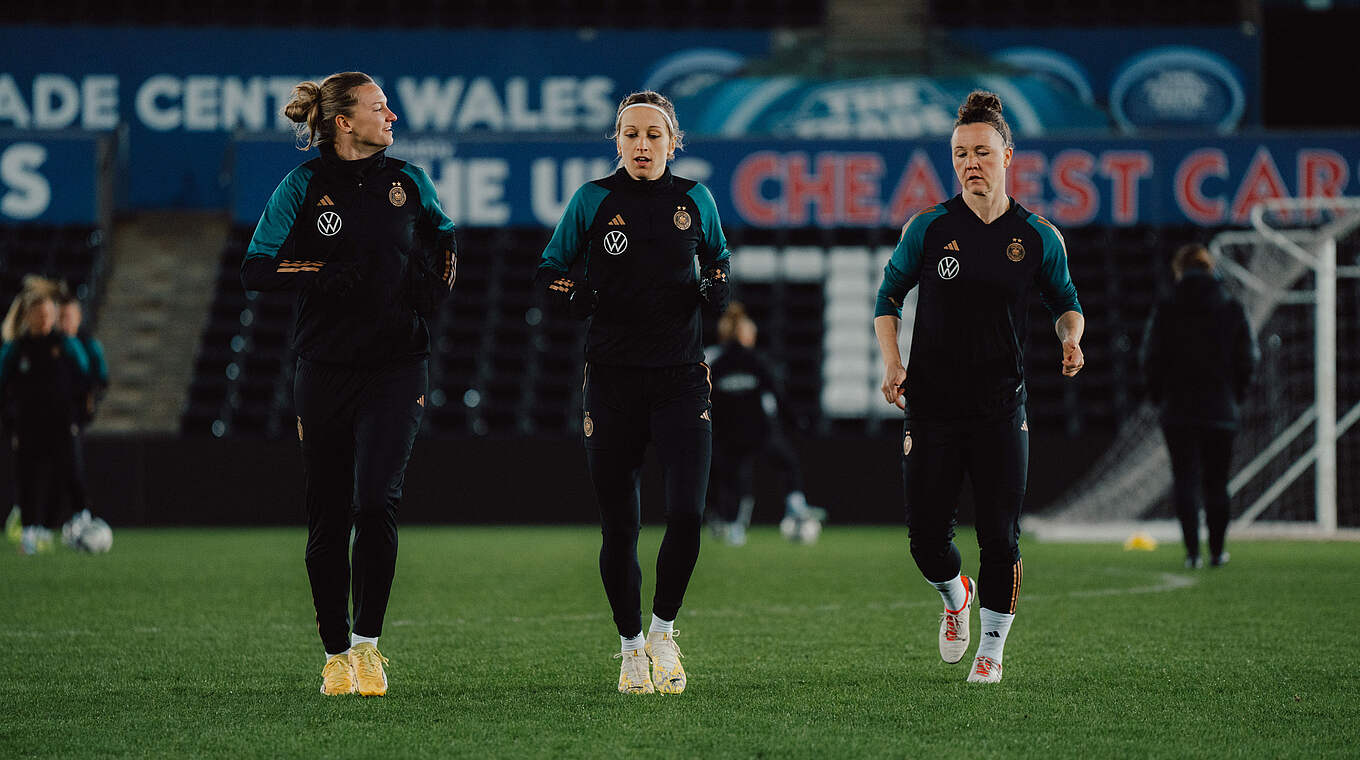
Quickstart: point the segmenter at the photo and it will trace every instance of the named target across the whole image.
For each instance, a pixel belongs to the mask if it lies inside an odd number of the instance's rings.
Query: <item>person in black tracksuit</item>
[[[1242,303],[1228,293],[1221,280],[1215,277],[1212,256],[1203,245],[1189,244],[1178,249],[1171,263],[1176,282],[1173,292],[1156,303],[1147,323],[1140,357],[1150,400],[1157,406],[1172,465],[1174,502],[1182,526],[1188,568],[1200,568],[1199,514],[1202,503],[1208,529],[1210,564],[1217,567],[1228,560],[1225,544],[1230,502],[1228,483],[1234,438],[1240,423],[1240,409],[1260,354]]]
[[[82,331],[83,314],[80,301],[67,293],[59,307],[59,322],[61,331],[75,340],[85,357],[88,370],[83,377],[76,402],[75,414],[77,429],[64,478],[72,509],[76,511],[70,536],[64,536],[70,543],[93,518],[86,482],[83,449],[83,430],[92,422],[97,405],[109,383],[107,364],[100,341],[87,331]]]
[[[1085,363],[1080,347],[1085,321],[1069,274],[1064,240],[1053,224],[1023,208],[1005,193],[1005,172],[1014,151],[1010,131],[994,93],[973,92],[960,110],[951,142],[955,170],[963,191],[949,200],[923,210],[908,221],[884,273],[873,322],[886,368],[881,389],[887,401],[904,407],[903,466],[911,554],[925,577],[941,594],[945,604],[940,631],[940,653],[945,662],[959,662],[969,645],[969,604],[980,596],[983,636],[967,681],[986,683],[1000,681],[1003,648],[1014,614],[1023,572],[1018,542],[1020,512],[1027,487],[1028,427],[1022,345],[1027,333],[1027,302],[1036,287],[1054,319],[1065,377],[1077,374]],[[976,505],[980,566],[975,595],[972,579],[960,573],[961,559],[953,540],[957,503],[965,473],[970,476]],[[909,289],[920,286],[908,368],[903,367],[897,341],[901,306]]]
[[[758,329],[741,304],[733,302],[717,323],[721,344],[711,355],[713,390],[714,452],[710,492],[710,523],[732,546],[744,545],[754,503],[753,473],[756,456],[768,453],[779,472],[781,489],[786,501],[783,528],[787,527],[786,538],[799,539],[804,521],[815,521],[818,533],[826,510],[807,505],[797,456],[783,430],[782,419],[792,416],[767,361],[754,349]]]
[[[87,369],[83,353],[74,340],[57,329],[55,290],[28,289],[21,293],[6,332],[13,337],[0,348],[0,402],[3,406],[3,422],[13,447],[16,496],[23,528],[21,551],[29,554],[51,545],[52,531],[64,521],[62,479],[76,430],[75,407]]]
[[[622,167],[613,175],[587,183],[575,192],[543,253],[536,277],[536,288],[561,310],[590,321],[586,342],[583,432],[589,468],[600,508],[603,537],[599,567],[623,647],[620,692],[652,692],[679,693],[686,683],[673,640],[673,625],[698,556],[701,523],[712,448],[709,371],[703,361],[701,305],[721,311],[727,300],[728,251],[712,196],[702,184],[673,175],[665,164],[682,142],[671,103],[652,91],[626,97],[618,109],[615,137]],[[667,526],[658,557],[652,621],[645,643],[642,634],[639,567],[636,546],[640,525],[639,476],[647,443],[655,445],[664,475]],[[572,266],[580,260],[583,274],[573,278]]]
[[[421,168],[386,155],[395,118],[381,89],[361,72],[334,74],[319,85],[302,82],[284,113],[305,126],[308,142],[316,142],[321,154],[292,170],[278,186],[263,212],[242,264],[242,283],[249,290],[294,290],[298,292],[293,347],[298,355],[293,396],[303,457],[309,534],[305,555],[320,635],[327,654],[322,693],[379,695],[386,692],[386,675],[376,647],[388,601],[397,555],[397,516],[407,464],[425,405],[430,337],[426,321],[452,288],[455,275],[454,225],[441,208],[430,178]],[[352,592],[354,612],[352,638],[346,599]],[[351,526],[354,530],[352,568],[350,554]]]

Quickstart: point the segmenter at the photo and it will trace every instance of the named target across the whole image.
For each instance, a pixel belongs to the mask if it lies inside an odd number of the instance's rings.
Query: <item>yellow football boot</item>
[[[384,696],[387,690],[388,682],[383,666],[389,662],[373,644],[365,642],[353,646],[350,651],[350,662],[356,675],[358,693],[363,696]]]
[[[344,695],[354,693],[356,689],[354,674],[348,655],[344,654],[330,655],[322,671],[323,680],[320,693],[330,696]]]

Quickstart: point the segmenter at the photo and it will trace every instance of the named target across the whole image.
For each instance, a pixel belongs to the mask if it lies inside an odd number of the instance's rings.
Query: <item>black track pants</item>
[[[1215,556],[1223,552],[1229,519],[1230,501],[1228,490],[1229,474],[1235,430],[1174,426],[1163,427],[1172,465],[1174,502],[1181,525],[1188,557],[1199,557],[1199,513],[1202,505],[1207,523],[1210,555]]]
[[[427,383],[427,362],[423,359],[405,364],[373,368],[339,367],[298,360],[294,391],[305,473],[308,538],[305,555],[320,636],[328,654],[342,652],[349,647],[348,597],[353,595],[354,633],[366,637],[380,636],[394,574],[397,551],[397,513],[402,495],[405,471],[422,416]],[[355,528],[351,562],[350,530]]]
[[[906,509],[911,553],[923,575],[932,583],[951,579],[961,571],[960,555],[953,541],[960,493],[965,474],[970,477],[976,509],[976,526],[980,552],[980,567],[977,579],[981,606],[997,612],[1014,613],[1023,570],[1019,548],[1019,519],[1026,490],[1028,457],[1028,430],[1023,407],[1007,417],[947,422],[918,422],[904,426],[903,461]]]
[[[619,634],[630,637],[642,631],[640,588],[641,574],[636,548],[641,521],[639,476],[648,442],[655,446],[664,481],[666,529],[657,558],[653,613],[665,620],[676,618],[699,554],[702,518],[712,450],[709,368],[702,364],[660,368],[605,367],[592,364],[588,367],[584,398],[584,429],[588,463],[601,514],[602,540],[599,569]]]

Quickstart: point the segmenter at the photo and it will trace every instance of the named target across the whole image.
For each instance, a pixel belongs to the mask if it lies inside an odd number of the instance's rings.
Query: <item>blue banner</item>
[[[47,224],[95,224],[98,217],[98,171],[100,151],[99,136],[86,134],[54,134],[35,137],[0,131],[0,224],[38,223]]]
[[[948,30],[953,40],[973,47],[979,54],[1033,75],[1043,77],[1082,100],[1106,108],[1115,124],[1128,133],[1173,129],[1227,133],[1261,124],[1260,95],[1261,42],[1258,29],[1249,25],[1229,27],[1157,27],[1130,29],[1053,28],[1035,29],[973,27]]]
[[[421,134],[546,136],[551,134],[606,135],[612,128],[616,105],[627,92],[647,87],[678,95],[736,69],[748,58],[769,51],[769,32],[714,30],[695,31],[569,30],[365,30],[173,28],[77,28],[0,26],[0,127],[43,133],[71,128],[102,131],[127,124],[128,205],[135,208],[160,207],[221,208],[228,205],[228,188],[222,173],[227,146],[233,133],[271,131],[287,136],[292,125],[280,113],[296,83],[338,71],[360,69],[378,78],[399,118],[395,126],[399,139]]]
[[[1019,202],[1063,227],[1154,224],[1245,225],[1252,205],[1271,198],[1360,196],[1360,134],[1321,134],[1183,139],[1022,140],[1011,162],[1007,189]],[[672,165],[674,173],[702,181],[713,191],[725,227],[900,227],[914,212],[956,194],[959,188],[945,139],[923,141],[706,140],[688,145]],[[399,140],[389,152],[424,166],[434,180],[446,210],[459,226],[555,226],[571,194],[584,182],[610,173],[616,168],[613,142],[474,142],[431,136],[407,142]],[[254,224],[275,186],[293,166],[316,154],[298,152],[289,142],[265,139],[238,142],[235,160],[233,214],[238,223]]]

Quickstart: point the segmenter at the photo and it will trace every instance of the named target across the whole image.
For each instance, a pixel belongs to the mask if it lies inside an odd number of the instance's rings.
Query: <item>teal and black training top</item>
[[[728,271],[729,252],[712,195],[702,183],[672,175],[669,168],[656,181],[635,180],[622,167],[612,175],[585,184],[575,192],[542,256],[538,277],[566,275],[578,259],[585,259],[581,286],[597,290],[600,302],[589,326],[585,349],[587,361],[614,366],[659,367],[698,363],[704,359],[699,272]]]
[[[1064,238],[1053,224],[1010,199],[1010,209],[987,225],[958,196],[919,212],[908,221],[887,266],[877,298],[875,316],[900,316],[903,300],[912,287],[920,286],[905,387],[909,419],[953,419],[1011,413],[1026,401],[1022,349],[1028,332],[1028,298],[1037,286],[1043,303],[1055,320],[1066,311],[1082,312],[1069,272]]]
[[[322,144],[321,155],[298,166],[282,180],[265,207],[242,263],[242,283],[247,290],[299,290],[293,347],[306,360],[353,366],[370,366],[429,354],[429,337],[425,319],[452,288],[455,271],[454,223],[442,210],[430,178],[421,168],[380,152],[363,160],[342,161],[329,144]],[[338,294],[316,286],[325,279],[349,268],[357,276],[353,286]]]

